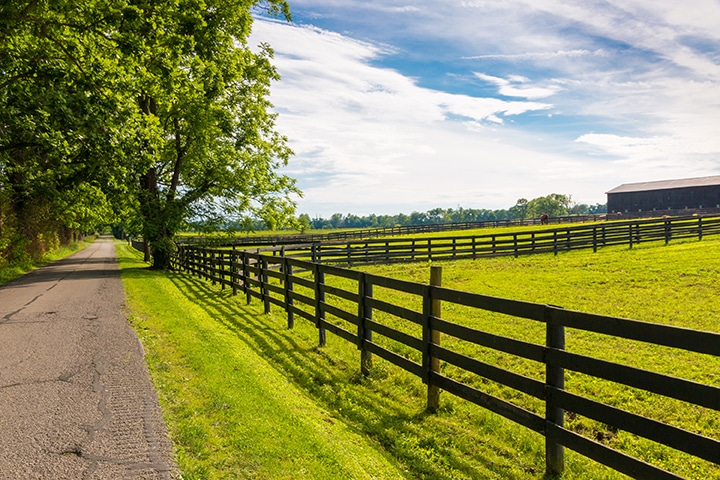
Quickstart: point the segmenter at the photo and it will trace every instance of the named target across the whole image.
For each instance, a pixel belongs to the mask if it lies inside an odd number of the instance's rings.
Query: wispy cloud
[[[496,60],[521,61],[530,60],[537,61],[548,60],[558,58],[570,58],[590,56],[605,57],[609,55],[604,49],[597,49],[592,51],[581,49],[575,49],[577,50],[545,52],[531,52],[512,54],[493,54],[468,56],[463,58],[469,60],[485,60],[489,59]]]
[[[297,153],[289,168],[306,193],[299,210],[328,216],[331,212],[393,213],[443,206],[507,208],[519,197],[530,198],[554,192],[572,194],[576,200],[589,203],[604,202],[604,192],[620,183],[720,173],[720,139],[715,132],[720,122],[720,5],[716,1],[700,0],[692,9],[670,2],[613,1],[511,0],[502,3],[489,0],[430,2],[295,0],[297,25],[259,19],[255,24],[252,42],[269,42],[276,50],[275,62],[283,79],[273,86],[272,100],[279,114],[279,126]],[[308,12],[324,12],[322,18]]]

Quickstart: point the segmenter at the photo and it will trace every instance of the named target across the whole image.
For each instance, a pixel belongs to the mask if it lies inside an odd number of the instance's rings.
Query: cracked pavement
[[[101,238],[81,252],[30,273],[0,288],[0,479],[165,479],[180,478],[172,453],[172,448],[145,362],[143,349],[127,320],[124,304],[125,299],[112,239]]]

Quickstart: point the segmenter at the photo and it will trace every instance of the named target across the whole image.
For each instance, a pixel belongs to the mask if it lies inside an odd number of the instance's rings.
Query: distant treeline
[[[580,204],[573,203],[571,197],[567,195],[553,194],[531,200],[521,199],[511,208],[498,210],[465,208],[461,207],[444,209],[439,207],[425,212],[413,212],[409,214],[383,215],[372,214],[365,216],[335,213],[328,219],[320,217],[312,218],[306,214],[301,214],[298,218],[301,230],[312,229],[365,228],[404,226],[431,224],[513,220],[539,217],[543,214],[547,214],[551,217],[558,217],[570,215],[587,215],[602,214],[607,212],[606,205],[598,204],[594,205]]]

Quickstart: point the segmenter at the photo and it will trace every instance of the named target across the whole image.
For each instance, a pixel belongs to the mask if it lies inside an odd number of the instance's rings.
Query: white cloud
[[[312,214],[406,212],[439,206],[508,208],[520,197],[531,198],[553,192],[571,194],[578,202],[604,202],[604,192],[624,182],[720,173],[720,59],[720,4],[701,0],[691,8],[672,1],[590,1],[538,0],[417,2],[296,0],[292,6],[310,8],[350,22],[343,35],[325,30],[267,21],[256,21],[252,42],[268,41],[276,50],[275,62],[284,79],[273,86],[272,100],[280,114],[279,129],[288,136],[297,154],[289,169],[306,193],[299,210]],[[378,65],[380,61],[418,53],[401,43],[409,37],[433,44],[451,44],[456,61],[465,61],[467,75],[453,73],[453,77],[481,87],[490,85],[502,98],[472,96],[420,87],[420,80]],[[379,41],[359,41],[375,36]]]
[[[548,97],[554,95],[562,89],[557,86],[549,86],[545,87],[526,85],[531,82],[528,78],[521,76],[513,75],[505,79],[496,77],[481,73],[475,72],[474,75],[481,80],[499,86],[498,91],[500,95],[511,97],[517,97],[531,99],[538,99]]]

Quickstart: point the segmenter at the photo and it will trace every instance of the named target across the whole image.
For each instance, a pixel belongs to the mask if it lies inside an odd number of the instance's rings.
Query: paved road
[[[179,478],[171,453],[172,447],[147,370],[141,345],[127,321],[124,304],[124,291],[120,278],[112,240],[103,238],[77,254],[31,273],[0,288],[0,479],[162,479]]]

